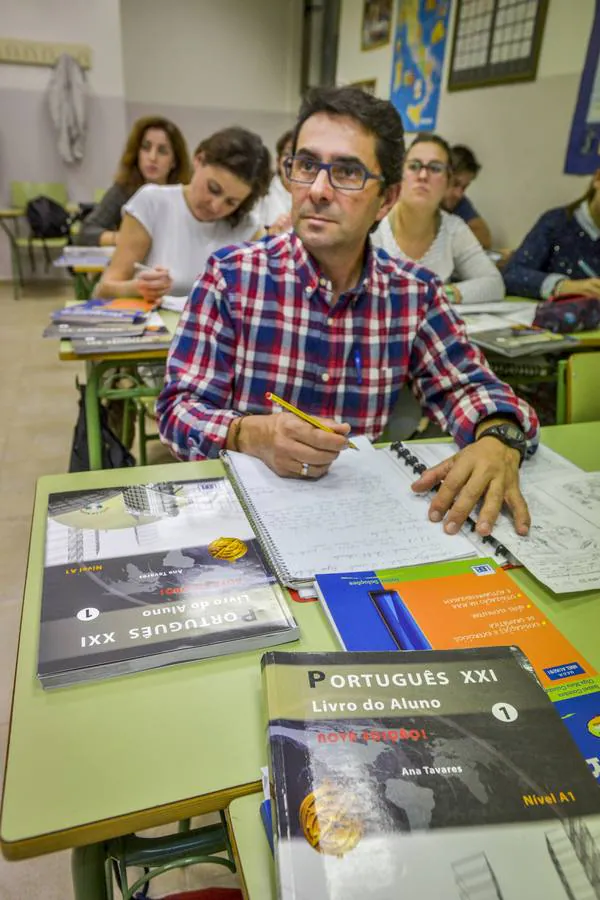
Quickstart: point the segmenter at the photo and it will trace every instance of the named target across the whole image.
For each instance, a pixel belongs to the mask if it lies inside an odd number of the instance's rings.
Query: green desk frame
[[[43,477],[38,481],[20,631],[0,826],[0,845],[8,859],[21,859],[72,847],[75,900],[107,900],[105,869],[108,842],[143,829],[225,809],[236,799],[260,790],[259,771],[264,759],[259,650],[160,669],[54,691],[43,691],[36,674],[47,499],[50,493],[174,479],[187,480],[222,475],[219,461],[150,467]],[[596,627],[600,591],[554,597],[522,569],[512,576],[589,660],[600,666]],[[545,429],[543,441],[587,470],[598,466],[600,422]],[[338,644],[318,603],[297,603],[292,607],[301,631],[301,640],[286,648],[300,651],[337,650]]]
[[[87,435],[90,470],[102,470],[102,444],[100,420],[100,405],[103,399],[124,399],[130,414],[134,406],[137,411],[139,428],[142,433],[140,443],[140,465],[146,465],[145,444],[143,426],[143,409],[140,401],[156,398],[160,392],[160,388],[146,384],[139,374],[139,366],[166,362],[167,350],[162,350],[125,354],[115,354],[99,356],[79,356],[74,353],[71,342],[63,339],[60,343],[59,358],[63,361],[83,361],[86,365],[86,386],[85,391]],[[161,319],[173,335],[179,317],[177,313],[161,310]],[[119,370],[125,370],[129,384],[126,386],[116,383],[122,380]]]

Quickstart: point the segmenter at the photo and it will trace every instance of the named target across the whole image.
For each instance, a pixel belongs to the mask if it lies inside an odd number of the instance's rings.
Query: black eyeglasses
[[[449,169],[448,165],[440,161],[435,160],[425,163],[420,160],[415,158],[405,162],[404,168],[418,175],[419,175],[422,169],[425,169],[429,175],[436,176],[446,173]]]
[[[283,163],[286,175],[289,181],[304,184],[313,184],[321,170],[326,170],[330,184],[335,189],[351,191],[358,191],[364,188],[368,180],[384,181],[383,176],[369,171],[362,163],[350,161],[346,162],[342,161],[330,163],[323,163],[308,156],[289,156]]]

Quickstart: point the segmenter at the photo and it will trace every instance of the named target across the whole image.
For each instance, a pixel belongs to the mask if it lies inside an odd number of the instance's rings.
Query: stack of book
[[[141,299],[124,298],[108,300],[92,299],[55,310],[51,315],[51,323],[42,334],[46,337],[71,340],[74,352],[80,355],[90,355],[102,353],[137,352],[143,350],[160,350],[169,348],[172,336],[152,304]]]

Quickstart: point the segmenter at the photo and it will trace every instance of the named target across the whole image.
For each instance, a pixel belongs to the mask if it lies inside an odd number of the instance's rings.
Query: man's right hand
[[[153,302],[157,301],[171,289],[173,282],[170,276],[168,269],[157,266],[149,270],[144,270],[138,273],[133,283],[136,291],[143,299]]]
[[[580,279],[566,279],[560,282],[554,296],[559,296],[567,294],[576,294],[587,297],[594,298],[600,298],[600,277]]]
[[[335,433],[326,432],[316,428],[291,413],[284,411],[278,414],[247,416],[241,424],[238,439],[238,446],[241,451],[260,458],[277,474],[284,477],[306,477],[316,479],[326,474],[332,464],[347,445],[350,427],[347,423],[341,424],[325,417],[318,420],[333,429]]]

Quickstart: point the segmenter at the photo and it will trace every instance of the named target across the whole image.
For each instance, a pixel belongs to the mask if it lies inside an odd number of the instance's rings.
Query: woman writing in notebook
[[[566,207],[555,208],[544,213],[512,256],[504,271],[504,279],[508,293],[547,300],[571,294],[600,299],[600,170],[598,168],[585,195]]]
[[[90,246],[116,246],[122,218],[121,208],[143,184],[160,185],[186,183],[190,180],[191,170],[187,145],[179,129],[167,119],[160,117],[147,117],[137,120],[132,129],[123,152],[114,184],[107,190],[101,201],[85,219],[75,239],[76,244]]]
[[[189,184],[166,186],[148,184],[142,187],[126,205],[117,249],[99,284],[98,297],[139,296],[157,302],[164,294],[187,295],[210,255],[224,246],[261,237],[262,230],[252,210],[257,200],[267,192],[270,179],[270,155],[259,136],[241,127],[231,127],[215,133],[198,145],[193,158],[193,175]],[[136,264],[144,264],[142,272]]]
[[[434,272],[446,286],[446,293],[451,302],[464,304],[501,300],[504,296],[504,287],[500,273],[487,256],[476,238],[462,219],[441,209],[441,204],[447,191],[451,174],[450,148],[445,140],[435,134],[419,134],[408,149],[404,164],[400,199],[372,236],[373,244],[386,250],[391,256],[414,262]]]

